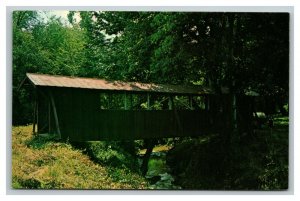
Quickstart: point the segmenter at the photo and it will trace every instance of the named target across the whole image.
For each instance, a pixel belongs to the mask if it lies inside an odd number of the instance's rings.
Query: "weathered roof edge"
[[[116,81],[112,81],[103,79],[80,77],[76,77],[56,75],[43,74],[31,73],[26,73],[27,78],[31,81],[33,85],[38,86],[60,87],[69,88],[96,89],[95,90],[121,91],[147,92],[157,93],[180,94],[190,94],[197,95],[214,94],[213,90],[207,87],[200,86],[194,85],[192,86],[159,84],[149,83],[132,82]]]

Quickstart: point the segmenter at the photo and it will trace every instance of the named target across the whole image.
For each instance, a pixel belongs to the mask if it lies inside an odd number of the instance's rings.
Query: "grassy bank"
[[[68,143],[56,141],[48,137],[40,137],[32,135],[32,126],[19,126],[17,127],[13,127],[12,136],[12,187],[16,189],[145,189],[148,185],[144,178],[137,173],[132,171],[128,168],[122,168],[114,167],[92,161],[90,157],[84,154],[84,150],[77,149]]]

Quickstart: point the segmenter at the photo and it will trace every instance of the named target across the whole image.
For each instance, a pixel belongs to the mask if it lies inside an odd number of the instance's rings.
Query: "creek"
[[[161,150],[160,147],[155,147],[152,153],[148,163],[148,169],[147,173],[145,177],[149,182],[151,184],[149,188],[154,189],[160,190],[158,189],[167,190],[181,189],[181,187],[174,184],[175,179],[174,178],[172,174],[171,176],[170,170],[170,166],[169,168],[166,162],[166,160],[167,150]],[[159,150],[161,151],[156,151]]]

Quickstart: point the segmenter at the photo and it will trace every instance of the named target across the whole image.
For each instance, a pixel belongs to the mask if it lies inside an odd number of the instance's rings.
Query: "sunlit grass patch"
[[[172,147],[173,146],[165,145],[158,145],[154,147],[152,152],[162,152],[170,150]],[[139,152],[139,154],[144,155],[146,153],[146,149],[141,149]]]
[[[283,117],[275,117],[274,120],[274,124],[277,125],[282,125],[286,126],[289,125],[289,117],[285,116]]]

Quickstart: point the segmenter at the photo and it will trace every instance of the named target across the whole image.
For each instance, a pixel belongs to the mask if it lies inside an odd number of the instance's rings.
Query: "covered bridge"
[[[216,129],[215,118],[213,118],[209,98],[214,93],[208,88],[197,86],[182,86],[155,84],[149,84],[133,82],[110,81],[101,79],[61,76],[27,73],[26,75],[28,79],[34,86],[36,91],[34,113],[34,132],[57,134],[60,138],[72,141],[115,140],[145,139],[190,136],[198,136]],[[182,104],[178,104],[181,100]]]

